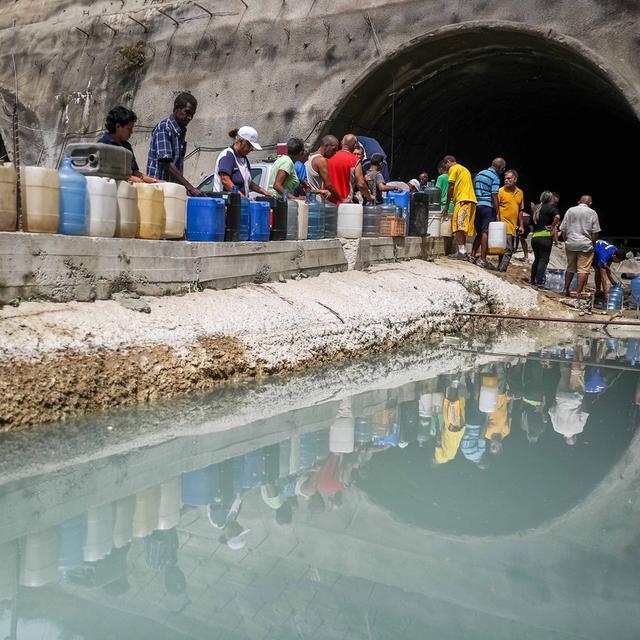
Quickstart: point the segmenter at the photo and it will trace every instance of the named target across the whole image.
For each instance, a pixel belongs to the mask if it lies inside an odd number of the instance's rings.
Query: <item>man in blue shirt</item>
[[[202,196],[205,194],[187,181],[183,174],[184,162],[186,151],[186,128],[195,115],[197,107],[197,100],[190,93],[182,92],[175,98],[173,114],[160,122],[153,128],[147,163],[147,173],[150,177],[183,185],[191,196]]]
[[[479,172],[474,179],[474,185],[477,201],[475,224],[476,237],[473,244],[471,260],[479,266],[490,269],[496,269],[487,261],[488,241],[488,229],[490,223],[500,219],[498,194],[501,185],[500,177],[505,171],[506,163],[503,158],[498,157],[493,160],[491,167]],[[480,248],[480,259],[475,258]]]
[[[614,262],[618,263],[624,260],[626,256],[625,251],[599,238],[594,244],[594,261],[596,292],[596,298],[601,296],[606,303],[608,293],[609,283],[616,284],[616,279],[611,275],[610,265]]]

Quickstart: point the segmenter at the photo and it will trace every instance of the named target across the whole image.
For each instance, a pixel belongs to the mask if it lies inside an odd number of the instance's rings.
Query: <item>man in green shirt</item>
[[[438,163],[438,170],[439,176],[436,182],[436,187],[440,189],[441,197],[440,203],[443,213],[446,206],[448,191],[448,172],[443,162]],[[453,215],[454,207],[454,202],[452,201],[450,205],[448,213]]]

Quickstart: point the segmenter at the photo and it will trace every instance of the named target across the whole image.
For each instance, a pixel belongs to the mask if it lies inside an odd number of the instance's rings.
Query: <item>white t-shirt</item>
[[[558,392],[556,395],[556,404],[549,410],[549,414],[554,430],[565,437],[570,437],[583,432],[589,414],[581,410],[581,407],[583,398],[582,394],[575,392]]]

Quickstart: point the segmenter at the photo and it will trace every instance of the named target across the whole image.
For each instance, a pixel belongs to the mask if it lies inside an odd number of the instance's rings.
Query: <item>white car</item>
[[[267,189],[271,168],[273,164],[273,161],[260,161],[251,164],[251,173],[253,182],[259,185],[264,189]],[[211,174],[204,179],[198,186],[199,189],[206,193],[211,193],[214,189],[214,174]]]

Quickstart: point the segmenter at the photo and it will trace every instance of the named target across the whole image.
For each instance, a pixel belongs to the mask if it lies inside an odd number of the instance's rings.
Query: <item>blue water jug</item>
[[[607,306],[607,310],[612,311],[620,311],[623,307],[623,303],[624,291],[621,285],[616,285],[611,287],[608,292]]]
[[[83,548],[85,544],[87,531],[87,518],[86,514],[82,514],[61,523],[58,528],[58,568],[63,574],[72,569],[79,566],[83,563]]]
[[[261,201],[250,201],[250,223],[249,240],[256,241],[265,242],[269,240],[270,232],[270,214],[271,210],[269,202]]]
[[[60,212],[59,233],[67,235],[86,235],[87,184],[86,177],[74,170],[70,158],[66,157],[59,171],[60,185]]]
[[[189,197],[187,203],[187,212],[186,239],[190,241],[222,241],[224,238],[224,200],[220,198],[207,198]]]
[[[325,227],[324,238],[335,238],[337,235],[338,206],[329,202],[325,202],[322,204],[325,221]]]
[[[310,240],[324,239],[324,224],[323,209],[314,197],[309,199],[308,208],[308,233],[307,238]]]
[[[640,273],[631,282],[631,297],[632,303],[636,305],[640,304]]]
[[[388,194],[393,200],[396,207],[400,209],[399,213],[407,220],[409,210],[410,194],[408,191],[393,191]]]
[[[246,198],[241,198],[240,205],[240,216],[239,237],[239,241],[249,241],[250,224],[250,201]]]

